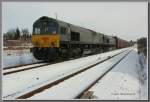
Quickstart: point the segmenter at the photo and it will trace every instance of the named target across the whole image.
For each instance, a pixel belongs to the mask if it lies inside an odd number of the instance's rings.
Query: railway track
[[[39,93],[45,90],[46,89],[48,89],[59,84],[61,84],[61,82],[62,82],[73,77],[86,71],[104,62],[122,53],[128,51],[126,50],[117,54],[107,58],[107,59],[101,61],[87,67],[83,69],[71,74],[64,77],[55,81],[45,85],[41,87],[31,91],[23,94],[16,97],[18,99],[25,99],[31,97],[35,94]],[[100,80],[100,78],[101,78],[107,73],[117,64],[123,59],[127,54],[123,57],[122,58],[122,59],[121,59],[116,63],[107,71],[99,78],[94,82],[94,83],[87,88],[77,96],[76,97],[76,98],[80,98],[83,94],[85,92],[99,80]]]
[[[73,60],[77,58],[72,58],[68,59],[64,59],[66,60],[60,59],[50,62],[41,62],[28,64],[15,66],[11,67],[7,67],[3,69],[3,75],[6,75],[19,72],[27,70],[31,70],[32,69],[41,67],[46,66],[53,64],[59,63],[65,61]],[[85,57],[87,56],[82,56],[80,57],[76,57],[79,58]]]
[[[74,68],[78,70],[72,70],[72,65],[71,63],[73,62],[77,63],[81,60],[74,61],[74,60],[71,61],[70,65],[65,66],[66,68],[61,71],[61,73],[56,70],[58,69],[51,67],[56,65],[62,67],[63,63],[61,64],[56,64],[48,66],[46,66],[42,68],[36,68],[32,70],[26,71],[21,71],[20,73],[8,74],[8,77],[7,74],[3,80],[5,81],[5,82],[3,86],[5,86],[4,89],[7,89],[4,94],[3,99],[23,99],[22,96],[29,97],[37,93],[42,92],[46,87],[46,89],[50,87],[51,88],[54,86],[61,84],[61,82],[66,81],[64,80],[70,79],[75,76],[81,73],[86,71],[86,70],[90,69],[98,64],[102,63],[128,50],[129,48],[121,50],[120,50],[104,54],[98,55],[99,56],[95,55],[93,56],[97,56],[95,61],[95,59],[96,58],[92,56],[87,58],[94,58],[94,59],[90,60],[90,63],[86,61],[82,61],[85,62],[87,62],[82,65],[81,64],[77,64]],[[11,87],[7,87],[7,86],[10,83],[8,82],[14,83],[18,82],[17,83],[15,86]],[[49,72],[56,73],[58,74],[50,75],[49,77]],[[26,85],[21,83],[22,82],[21,80],[25,80]],[[44,69],[45,70],[47,70],[47,67],[49,71],[45,73]],[[83,60],[87,59],[86,57],[84,58],[80,58]],[[64,70],[69,71],[67,73],[62,71],[66,71]],[[21,84],[21,87],[15,87],[19,85],[20,86]],[[47,76],[48,76],[46,80],[45,77]],[[40,74],[42,74],[43,72],[44,76]],[[70,72],[68,69],[71,69]],[[41,69],[40,71],[39,73],[39,69]],[[29,92],[30,94],[30,95],[28,94]],[[77,68],[80,67],[82,68]],[[38,83],[41,82],[43,83]],[[65,61],[64,63],[66,63]],[[15,67],[14,69],[16,69]],[[59,70],[61,70],[60,68]],[[33,76],[32,74],[33,72]],[[67,67],[67,70],[66,69]],[[56,77],[57,76],[59,77]],[[15,81],[12,81],[13,80]],[[24,83],[24,81],[23,82]]]
[[[43,63],[45,62],[42,63],[41,61],[40,63],[30,64],[18,66],[17,67],[5,68],[3,71],[3,75],[6,75],[14,73],[23,71],[32,69],[40,67],[49,65],[49,63]]]
[[[58,59],[54,61],[48,62],[40,62],[28,64],[23,65],[19,65],[10,67],[3,68],[3,75],[6,75],[19,72],[27,70],[31,70],[32,69],[41,67],[46,66],[52,64],[54,64],[66,61],[73,60],[79,58],[86,57],[89,55],[85,55],[78,57],[74,58],[64,59]]]
[[[118,64],[129,54],[132,50],[130,51],[126,54],[124,55],[126,56],[124,56],[117,62],[112,66],[109,68],[111,69],[109,69],[105,72],[98,78],[86,88],[80,93],[75,97],[75,99],[79,99],[88,98],[91,97],[89,93],[89,97],[88,94],[89,91],[90,93],[89,89],[92,87],[100,80],[109,72]],[[86,96],[87,94],[87,97]]]
[[[3,70],[11,69],[21,67],[30,65],[42,63],[44,62],[36,62],[34,63],[25,64],[21,65],[17,65],[8,67],[4,67]]]
[[[22,65],[20,65],[9,67],[3,68],[3,75],[6,75],[15,73],[19,72],[33,69],[41,67],[51,65],[49,64],[54,64],[66,61],[73,60],[79,58],[86,57],[90,55],[81,55],[83,56],[79,56],[75,58],[62,59],[60,58],[54,61],[50,62],[39,62]],[[91,55],[93,55],[92,53]]]

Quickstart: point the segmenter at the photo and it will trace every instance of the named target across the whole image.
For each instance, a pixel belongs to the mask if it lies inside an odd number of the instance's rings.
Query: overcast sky
[[[89,29],[109,35],[117,36],[126,40],[135,40],[138,38],[143,37],[147,37],[148,33],[148,3],[144,2],[3,2],[2,7],[2,30],[5,34],[9,29],[19,27],[19,29],[26,28],[28,28],[30,32],[32,32],[32,28],[33,22],[37,19],[42,16],[48,16],[54,18],[55,18],[55,13],[57,13],[57,18],[66,22],[81,26]]]

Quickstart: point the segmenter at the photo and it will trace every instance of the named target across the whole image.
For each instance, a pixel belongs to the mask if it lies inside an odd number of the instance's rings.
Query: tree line
[[[17,26],[17,28],[15,28],[8,30],[3,36],[5,41],[6,40],[17,40],[22,39],[26,40],[31,38],[31,34],[30,34],[28,29],[26,28],[20,30]]]
[[[145,37],[141,37],[143,38],[137,39],[137,43],[138,47],[137,45],[138,50],[138,54],[139,53],[143,52],[145,55],[146,57],[147,55],[147,38]]]

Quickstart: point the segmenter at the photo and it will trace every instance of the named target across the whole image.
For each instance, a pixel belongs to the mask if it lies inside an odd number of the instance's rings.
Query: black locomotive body
[[[91,54],[103,52],[110,50],[113,50],[117,48],[117,40],[116,42],[117,37],[108,36],[100,33],[98,33],[92,30],[84,28],[71,24],[58,20],[44,16],[34,22],[33,26],[33,30],[32,41],[34,47],[32,49],[33,54],[36,59],[41,60],[45,60],[47,61],[56,59],[59,57],[69,58],[72,57],[80,56],[83,54]]]

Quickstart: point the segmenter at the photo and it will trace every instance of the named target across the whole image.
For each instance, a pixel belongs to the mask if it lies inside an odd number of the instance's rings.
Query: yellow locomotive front
[[[48,60],[53,59],[56,55],[57,57],[57,50],[60,46],[60,35],[58,33],[58,26],[57,21],[56,21],[52,19],[50,19],[46,17],[42,17],[33,24],[33,28],[32,41],[33,46],[32,51],[35,58],[39,60]]]
[[[33,35],[32,38],[32,42],[34,47],[43,48],[58,48],[59,46],[59,40],[60,38],[58,34],[53,35],[49,34],[45,34],[43,35]]]

